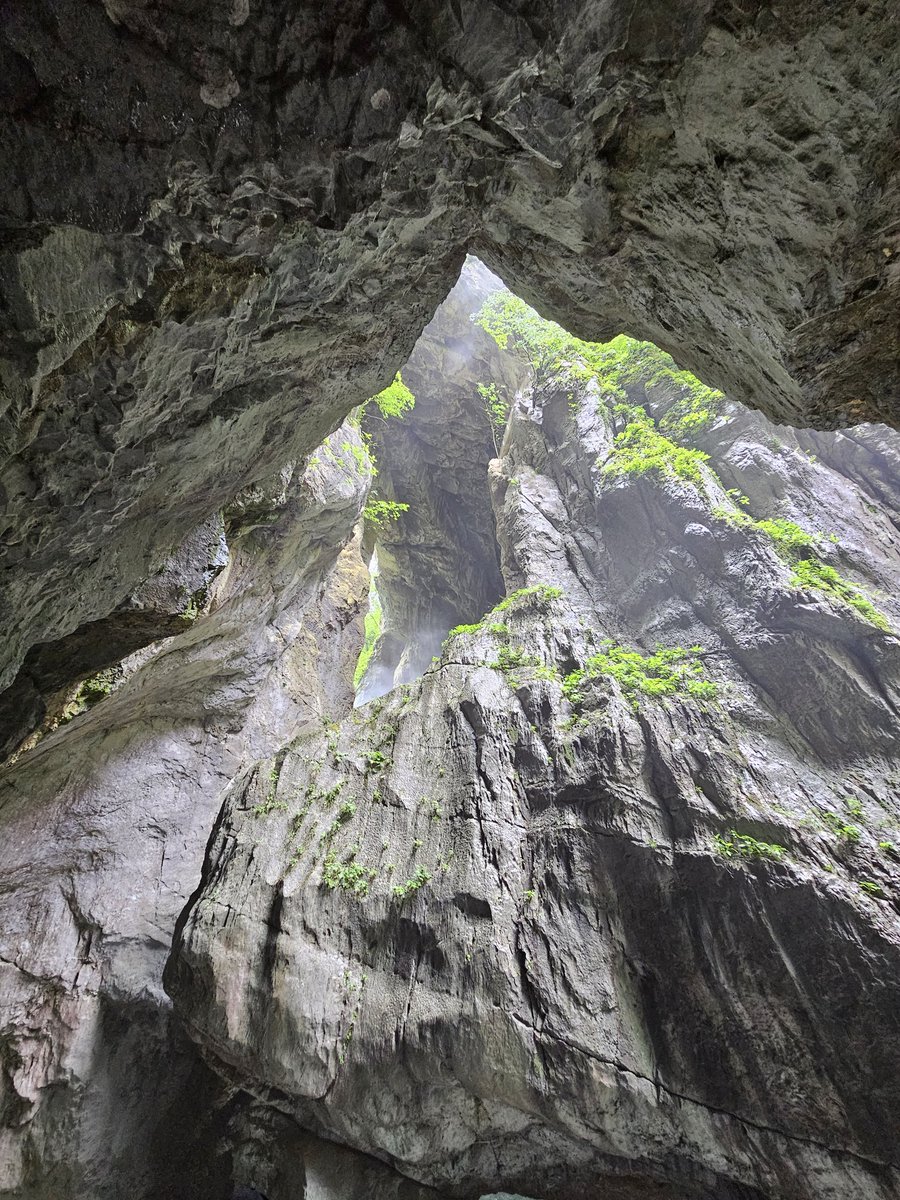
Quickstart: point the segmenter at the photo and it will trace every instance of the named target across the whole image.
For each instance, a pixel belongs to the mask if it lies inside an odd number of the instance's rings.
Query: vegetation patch
[[[821,816],[831,832],[843,840],[852,843],[858,842],[861,836],[860,829],[856,825],[845,822],[841,817],[830,811],[826,811]]]
[[[866,621],[883,631],[889,632],[891,627],[886,618],[872,603],[861,588],[842,577],[834,568],[815,558],[799,559],[793,566],[791,585],[802,590],[819,590],[848,605],[860,614]]]
[[[499,457],[502,438],[508,419],[511,406],[509,400],[499,395],[496,383],[478,384],[477,389],[482,399],[485,413],[490,425],[495,452]]]
[[[383,418],[402,418],[405,413],[413,408],[415,403],[415,397],[411,390],[404,384],[399,370],[390,385],[372,398],[366,403],[372,403],[378,408]]]
[[[704,483],[702,466],[709,460],[709,455],[699,450],[685,448],[659,433],[653,420],[642,408],[630,405],[616,405],[616,411],[628,417],[628,422],[623,430],[614,437],[612,454],[602,466],[602,473],[609,477],[632,476],[649,474],[666,479],[676,478],[698,486]]]
[[[727,834],[713,834],[713,841],[716,851],[723,857],[731,859],[738,858],[757,860],[763,859],[780,860],[787,854],[786,848],[778,844],[761,841],[748,834],[740,833],[732,828]]]
[[[365,867],[357,861],[358,847],[353,846],[345,854],[341,860],[333,850],[329,850],[323,863],[322,876],[322,883],[328,890],[342,890],[363,899],[368,895],[370,883],[376,878],[377,872],[373,869]]]
[[[409,504],[385,500],[370,500],[363,509],[363,516],[366,521],[377,527],[382,527],[398,520],[401,515],[409,510]]]
[[[859,889],[869,896],[880,899],[885,899],[886,895],[881,885],[874,881],[866,880],[859,881]]]
[[[799,590],[822,591],[834,599],[851,607],[872,625],[886,632],[891,632],[891,627],[885,616],[879,611],[860,587],[845,578],[833,567],[823,562],[817,555],[826,540],[836,542],[836,536],[805,530],[795,522],[782,518],[756,520],[747,513],[716,507],[712,515],[733,526],[759,531],[770,540],[775,550],[792,568],[791,586]]]
[[[529,604],[544,610],[548,609],[553,601],[562,598],[562,588],[541,584],[518,589],[499,602],[491,611],[490,615],[506,611],[512,608]]]
[[[354,672],[353,684],[355,689],[359,687],[381,634],[383,612],[377,593],[371,593],[370,598],[370,608],[366,615],[364,622],[364,642],[360,652]]]
[[[431,880],[431,874],[425,867],[420,866],[409,880],[402,884],[395,885],[392,890],[393,896],[402,902],[403,900],[423,887]]]
[[[563,693],[570,702],[578,706],[583,700],[581,688],[588,680],[604,676],[614,679],[636,707],[641,695],[655,698],[680,695],[702,700],[715,700],[719,693],[718,685],[705,677],[705,666],[698,656],[703,653],[702,647],[658,647],[653,654],[646,655],[606,640],[601,651],[587,659],[585,666],[567,675],[563,681]]]

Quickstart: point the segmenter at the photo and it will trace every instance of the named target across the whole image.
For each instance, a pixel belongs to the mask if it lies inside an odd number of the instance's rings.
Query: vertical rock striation
[[[292,466],[268,483],[243,493],[226,509],[229,561],[213,587],[212,607],[184,632],[142,653],[112,695],[52,733],[0,775],[0,1151],[0,1195],[27,1199],[220,1196],[230,1191],[229,1160],[237,1171],[254,1123],[241,1133],[240,1107],[205,1066],[174,1017],[160,982],[176,919],[195,887],[205,844],[220,805],[220,793],[242,765],[276,749],[297,728],[345,712],[352,703],[351,678],[367,582],[354,532],[370,481],[354,453],[340,451],[315,467]],[[358,432],[348,427],[341,441],[359,448]]]
[[[900,996],[897,719],[900,660],[896,510],[877,506],[897,445],[885,430],[822,443],[822,460],[811,462],[806,435],[781,432],[721,400],[673,467],[625,469],[630,426],[672,429],[684,391],[644,373],[619,397],[561,364],[555,375],[517,393],[500,458],[489,465],[500,558],[509,596],[473,626],[451,637],[426,677],[301,737],[276,758],[243,770],[231,785],[165,976],[177,1010],[218,1071],[312,1130],[385,1160],[410,1178],[457,1195],[509,1190],[528,1195],[795,1200],[891,1200],[900,1190],[896,1127]],[[850,589],[810,584],[784,530]],[[878,535],[869,546],[860,535],[876,507]],[[746,490],[749,511],[724,486],[733,482]],[[861,460],[882,464],[871,486]]]

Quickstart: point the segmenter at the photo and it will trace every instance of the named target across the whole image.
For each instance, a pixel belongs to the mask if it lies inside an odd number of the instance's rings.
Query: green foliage
[[[588,658],[584,668],[572,672],[563,680],[563,693],[570,702],[577,705],[582,699],[581,688],[586,680],[602,676],[610,677],[616,680],[624,694],[636,705],[638,696],[643,695],[656,698],[674,695],[682,695],[702,700],[714,700],[718,694],[718,686],[713,681],[703,678],[705,667],[698,654],[702,653],[702,647],[657,647],[655,653],[648,655],[617,645],[607,640],[602,651]]]
[[[522,651],[514,649],[507,645],[502,645],[499,650],[496,659],[490,664],[493,669],[506,670],[513,670],[526,665],[526,659]]]
[[[559,370],[566,359],[576,353],[579,342],[558,325],[542,318],[524,302],[507,291],[499,291],[488,297],[474,320],[493,338],[502,350],[515,349],[529,362],[535,376],[535,384],[540,385]]]
[[[596,383],[606,402],[627,401],[629,389],[667,385],[674,390],[676,399],[663,420],[663,433],[674,438],[691,436],[711,420],[724,400],[722,393],[709,388],[688,372],[680,370],[669,355],[651,343],[637,341],[621,334],[607,343],[590,343],[572,336],[555,323],[544,319],[520,299],[505,291],[490,296],[475,319],[504,350],[511,348],[522,356],[532,368],[538,387],[562,371],[583,383],[590,380]]]
[[[868,880],[863,880],[859,882],[859,888],[866,894],[875,898],[886,898],[883,888],[876,882]]]
[[[379,527],[398,520],[401,514],[409,510],[408,504],[384,500],[370,500],[363,509],[363,518],[374,526]]]
[[[658,432],[654,422],[642,409],[629,405],[615,406],[627,410],[628,422],[623,431],[617,434],[613,443],[613,452],[602,468],[603,474],[612,477],[652,474],[664,479],[678,478],[696,485],[703,484],[702,466],[709,460],[709,455],[701,451],[682,447]]]
[[[358,688],[364,675],[381,633],[382,615],[382,609],[376,594],[373,598],[372,605],[364,620],[364,642],[358,658],[354,673],[354,688]]]
[[[341,861],[333,850],[329,850],[323,862],[322,875],[322,884],[330,890],[342,890],[364,899],[368,895],[370,883],[378,874],[372,869],[366,868],[356,861],[358,847],[351,847]]]
[[[526,889],[523,895],[523,898],[526,904],[531,904],[536,897],[536,891],[533,889]]]
[[[841,817],[830,811],[826,811],[822,815],[824,821],[831,831],[844,840],[853,843],[859,842],[861,836],[859,828],[855,825],[846,823]]]
[[[773,541],[778,552],[787,557],[795,557],[802,552],[816,549],[822,542],[822,534],[808,532],[792,521],[781,518],[754,521],[755,528],[768,535]]]
[[[378,394],[371,398],[370,402],[375,404],[385,419],[393,417],[402,418],[405,412],[411,410],[415,403],[415,396],[403,382],[399,370],[390,385]]]
[[[778,844],[772,844],[760,841],[748,834],[742,834],[733,829],[726,834],[713,834],[713,842],[718,853],[725,858],[765,859],[776,860],[781,859],[786,853],[786,848]]]
[[[553,601],[562,597],[562,589],[551,585],[532,585],[518,590],[508,595],[491,610],[491,614],[499,613],[524,604],[532,604],[539,608],[547,609]]]
[[[471,624],[461,624],[450,630],[444,643],[457,636],[489,632],[493,637],[506,641],[509,637],[509,628],[504,622],[490,619],[498,614],[526,606],[532,606],[546,612],[554,601],[562,597],[562,589],[551,585],[534,585],[517,590],[504,598],[478,622]],[[519,662],[513,663],[512,659],[518,652],[508,651],[507,660],[492,664],[505,668],[522,665],[525,660],[520,657]]]
[[[429,871],[425,867],[420,866],[409,880],[402,884],[395,885],[392,890],[394,897],[402,901],[407,897],[423,887],[430,881],[432,877]]]
[[[821,561],[816,552],[821,549],[826,535],[807,531],[794,522],[784,518],[756,520],[746,513],[716,507],[712,514],[734,526],[757,530],[767,536],[780,556],[792,566],[791,586],[800,590],[818,590],[851,607],[876,628],[890,633],[891,628],[888,621],[860,588],[839,574],[835,568]],[[836,541],[835,535],[828,535],[827,541]]]
[[[478,384],[477,389],[483,401],[484,409],[490,424],[496,455],[500,454],[500,442],[507,423],[511,406],[509,400],[500,395],[495,383],[486,384]]]
[[[750,501],[749,497],[742,493],[736,488],[730,488],[726,490],[726,494],[737,504],[744,506],[750,505]]]
[[[482,622],[471,624],[462,624],[455,627],[450,630],[447,636],[448,639],[459,635],[474,634],[482,631]]]
[[[341,451],[351,454],[357,470],[360,475],[370,474],[374,477],[377,473],[374,459],[366,439],[361,443],[345,440],[341,445]]]
[[[365,757],[368,767],[373,770],[379,770],[384,766],[387,761],[386,757],[382,750],[378,749],[374,749],[366,753]]]
[[[660,421],[660,430],[667,436],[677,440],[690,440],[716,417],[724,400],[724,395],[720,391],[710,388],[688,372],[678,370],[668,357],[662,351],[657,352],[673,365],[661,363],[647,385],[651,387],[654,383],[669,382],[680,392],[679,396]]]
[[[254,816],[262,816],[267,815],[276,810],[287,810],[287,805],[283,801],[276,803],[276,796],[281,767],[281,758],[277,758],[270,769],[268,776],[268,787],[264,800],[255,806],[252,811]]]
[[[820,590],[853,608],[867,621],[882,631],[889,632],[891,628],[889,623],[882,613],[876,608],[860,588],[845,579],[832,567],[814,558],[808,558],[795,561],[791,582],[792,586],[802,590]]]

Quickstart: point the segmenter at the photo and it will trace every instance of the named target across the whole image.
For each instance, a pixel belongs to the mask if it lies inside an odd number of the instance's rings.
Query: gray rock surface
[[[623,329],[661,344],[708,381],[778,418],[827,428],[869,419],[897,422],[897,18],[893,0],[792,5],[609,3],[348,4],[233,0],[161,7],[147,0],[39,0],[4,6],[0,43],[0,229],[2,588],[1,686],[11,682],[29,650],[104,618],[195,529],[236,493],[312,450],[351,408],[389,380],[454,280],[471,247],[515,289],[578,333],[598,339]]]
[[[254,1134],[229,1127],[230,1091],[202,1062],[175,1019],[160,982],[176,919],[194,888],[222,790],[245,764],[277,748],[299,726],[342,712],[352,704],[351,678],[367,585],[354,529],[370,482],[352,453],[340,451],[313,469],[296,465],[230,506],[228,564],[214,585],[211,609],[184,632],[154,647],[112,695],[42,740],[0,776],[0,1194],[22,1200],[119,1200],[123,1195],[171,1200],[228,1195],[244,1142]],[[356,430],[347,429],[341,439],[358,446]]]
[[[860,463],[870,454],[889,472],[897,440],[883,430],[822,443],[832,461],[811,463],[801,435],[785,434],[728,405],[696,436],[712,457],[696,483],[660,474],[609,475],[618,418],[595,384],[562,377],[518,394],[501,458],[489,465],[501,565],[512,600],[445,645],[440,662],[423,677],[331,724],[308,728],[279,754],[243,769],[230,787],[208,848],[201,885],[185,912],[165,978],[178,1012],[216,1070],[313,1131],[385,1160],[410,1178],[458,1196],[507,1190],[533,1196],[749,1200],[894,1200],[900,1193],[897,1114],[900,1071],[900,868],[896,851],[900,658],[896,508],[881,510]],[[821,553],[861,586],[883,586],[884,630],[835,595],[798,587],[771,539],[745,521],[713,469],[749,488],[754,518],[794,518],[822,534]],[[718,694],[651,696],[589,666],[607,640],[650,653],[656,645],[692,647]],[[648,385],[631,391],[658,418],[671,409],[673,394]],[[876,515],[877,538],[860,535]]]
[[[351,685],[368,585],[361,514],[372,484],[352,421],[313,456],[243,490],[223,507],[229,561],[211,585],[208,606],[186,630],[131,657],[119,688],[0,771],[0,1195],[24,1200],[215,1200],[245,1186],[276,1200],[436,1200],[502,1191],[554,1200],[894,1200],[900,1193],[896,1124],[898,1064],[898,639],[832,594],[798,590],[772,541],[742,521],[726,486],[746,491],[755,518],[789,518],[822,535],[821,555],[871,596],[893,630],[900,627],[896,436],[871,425],[840,435],[783,430],[727,402],[694,439],[711,457],[700,482],[604,474],[619,419],[596,388],[562,376],[535,391],[521,365],[486,343],[468,320],[478,284],[458,288],[419,349],[416,410],[381,431],[378,486],[394,496],[414,486],[423,535],[378,534],[423,582],[416,605],[389,578],[415,644],[427,619],[478,621],[476,572],[462,569],[460,526],[449,517],[445,472],[462,468],[481,561],[494,563],[506,588],[557,587],[518,598],[448,645],[424,677],[356,710]],[[601,649],[605,637],[629,646],[698,645],[718,697],[636,697],[604,674],[563,691],[562,680]],[[492,459],[476,385],[488,370],[519,389],[500,457]],[[678,399],[667,386],[634,383],[630,398],[661,419]],[[725,855],[736,834],[781,854]],[[426,471],[411,459],[415,441],[430,458]]]
[[[377,590],[383,612],[382,635],[358,696],[364,700],[383,693],[389,686],[419,677],[437,653],[448,629],[491,607],[504,594],[487,469],[504,431],[493,426],[476,386],[492,382],[510,396],[524,379],[524,367],[513,356],[501,353],[493,339],[470,319],[489,295],[503,284],[475,260],[469,259],[459,281],[419,339],[402,375],[416,399],[415,407],[400,418],[383,419],[375,405],[368,405],[363,419],[379,467],[371,497],[408,505],[408,510],[395,520],[383,520],[367,529],[366,552],[377,552]]]

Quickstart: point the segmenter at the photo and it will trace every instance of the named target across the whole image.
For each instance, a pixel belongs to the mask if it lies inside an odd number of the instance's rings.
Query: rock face
[[[245,1142],[263,1146],[267,1127],[279,1138],[277,1114],[256,1114],[204,1066],[171,1011],[160,981],[177,917],[195,886],[222,790],[246,762],[277,749],[298,724],[338,714],[352,703],[350,683],[368,582],[353,532],[370,483],[353,453],[340,451],[315,467],[294,466],[263,487],[244,492],[227,510],[229,562],[213,586],[211,609],[184,632],[144,652],[118,689],[92,709],[50,734],[0,778],[0,1194],[25,1200],[217,1197],[230,1194],[231,1183],[252,1182]],[[358,432],[348,427],[341,441],[359,447]],[[292,1166],[294,1183],[303,1175],[302,1156]]]
[[[726,402],[688,428],[680,457],[651,469],[627,468],[628,436],[676,426],[683,389],[648,372],[630,380],[625,401],[561,364],[552,378],[518,391],[500,457],[489,465],[499,558],[509,598],[448,642],[429,673],[332,723],[305,722],[289,745],[236,773],[215,823],[199,887],[182,915],[165,981],[178,1013],[219,1075],[319,1135],[378,1158],[415,1181],[457,1197],[504,1190],[533,1196],[689,1200],[894,1200],[900,1193],[897,1113],[900,1108],[900,871],[897,854],[900,512],[881,498],[896,482],[897,438],[875,428],[840,437],[782,431]]]
[[[364,420],[379,468],[372,494],[409,507],[397,520],[381,520],[369,530],[366,546],[378,555],[377,591],[383,611],[382,634],[359,694],[367,700],[394,685],[419,677],[437,653],[447,630],[492,606],[504,593],[487,468],[503,435],[502,422],[492,421],[477,388],[479,382],[514,392],[524,376],[523,367],[512,356],[500,353],[494,340],[470,318],[502,283],[475,260],[469,260],[459,281],[419,339],[402,375],[417,400],[413,411],[400,419],[383,420],[376,405],[368,406]]]
[[[2,407],[2,685],[11,684],[29,651],[107,617],[195,529],[236,493],[307,453],[402,363],[472,247],[518,291],[580,334],[598,339],[623,329],[659,343],[710,382],[777,418],[828,428],[872,418],[897,423],[897,20],[893,0],[771,7],[754,2],[631,5],[580,0],[559,4],[310,3],[234,0],[162,8],[145,0],[38,0],[4,7],[0,46]]]

